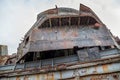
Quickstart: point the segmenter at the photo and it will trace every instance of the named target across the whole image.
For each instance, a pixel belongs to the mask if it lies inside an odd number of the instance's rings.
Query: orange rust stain
[[[48,78],[49,74],[46,75],[47,80],[50,79]]]
[[[20,77],[16,77],[16,80],[20,80]]]
[[[62,79],[62,72],[60,70],[60,79]]]
[[[30,77],[26,76],[25,75],[24,80],[30,80],[28,78]]]
[[[52,73],[48,73],[47,76],[47,80],[54,80],[54,74]]]
[[[108,65],[103,65],[102,67],[104,72],[108,72]]]
[[[77,32],[73,32],[72,34],[75,38],[76,36],[77,38],[78,34]]]
[[[52,76],[51,80],[54,80],[54,74],[52,72]]]
[[[38,73],[36,76],[36,80],[40,80],[40,77]]]

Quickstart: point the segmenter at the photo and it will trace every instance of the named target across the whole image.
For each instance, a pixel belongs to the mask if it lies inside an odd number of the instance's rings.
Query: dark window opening
[[[67,18],[61,18],[61,26],[68,26],[69,24],[69,17],[65,17]]]
[[[66,50],[60,50],[48,51],[40,52],[40,59],[47,59],[54,58],[67,56],[75,54],[73,49],[70,49]]]
[[[99,46],[99,50],[102,51],[100,50],[105,50],[115,48],[114,44],[113,46]]]
[[[50,27],[49,19],[47,20],[43,23],[42,23],[41,27],[43,28],[47,28]]]
[[[94,25],[94,24],[98,22],[93,18],[88,16],[86,16],[82,17],[84,16],[80,17],[80,25]]]
[[[71,17],[71,22],[70,20],[71,24],[72,25],[78,25],[78,17]]]
[[[59,18],[52,18],[51,21],[52,27],[59,26]]]
[[[89,17],[89,18],[89,25],[94,25],[96,23],[98,22],[94,19],[95,18]]]
[[[105,49],[110,49],[112,47],[110,46],[105,46]]]
[[[25,58],[24,56],[25,62],[27,62],[39,60],[49,59],[54,58],[63,57],[72,55],[76,54],[78,54],[74,52],[74,49],[69,49],[65,50],[54,50],[50,51],[36,52],[29,52],[26,56]]]
[[[34,54],[34,53],[31,52],[25,55],[27,56],[23,57],[25,58],[24,62],[28,62],[33,61],[34,57],[33,58]]]
[[[104,46],[100,46],[98,47],[100,51],[105,49],[102,47]]]
[[[80,17],[80,25],[86,25],[87,23],[87,17]]]

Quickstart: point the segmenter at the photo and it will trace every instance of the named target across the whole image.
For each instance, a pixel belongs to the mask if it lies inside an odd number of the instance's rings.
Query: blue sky
[[[0,35],[0,44],[3,44],[8,45],[9,53],[10,54],[15,53],[17,52],[17,48],[19,44],[21,39],[23,38],[25,34],[31,27],[35,22],[36,20],[37,14],[38,14],[43,11],[47,9],[54,8],[56,4],[59,7],[68,7],[72,8],[79,9],[79,5],[80,3],[85,4],[85,5],[90,7],[98,16],[106,26],[110,29],[113,34],[120,37],[120,5],[120,0],[0,0]]]

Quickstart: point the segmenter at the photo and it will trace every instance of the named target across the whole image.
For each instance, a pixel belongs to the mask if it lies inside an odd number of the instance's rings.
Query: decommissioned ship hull
[[[26,34],[24,39],[19,45],[17,54],[18,58],[18,59],[15,64],[11,64],[2,66],[0,66],[0,80],[120,80],[120,51],[119,46],[115,40],[113,35],[111,33],[107,28],[91,9],[81,4],[80,6],[80,10],[79,11],[74,9],[68,8],[57,8],[48,10],[38,14],[37,20],[35,24],[33,26]]]

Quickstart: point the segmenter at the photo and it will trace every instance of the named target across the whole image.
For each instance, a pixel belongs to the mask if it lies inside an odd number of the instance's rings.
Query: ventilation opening
[[[98,22],[93,18],[88,16],[83,16],[85,17],[80,17],[80,25],[93,25]]]

